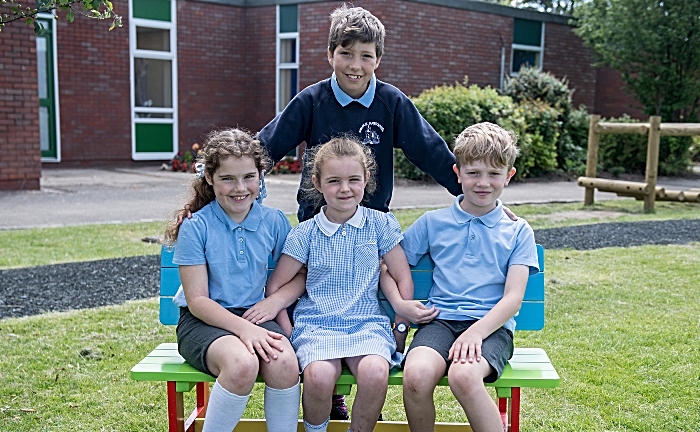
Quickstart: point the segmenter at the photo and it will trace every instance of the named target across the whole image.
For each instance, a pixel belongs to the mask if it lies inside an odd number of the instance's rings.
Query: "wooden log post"
[[[656,194],[651,191],[655,191],[657,180],[659,158],[660,136],[660,128],[661,120],[660,116],[651,116],[649,123],[647,158],[645,178],[645,183],[650,186],[650,191],[645,195],[644,204],[644,211],[649,212],[653,211],[656,198]]]
[[[696,202],[700,203],[700,191],[686,190],[688,191],[684,191],[684,195],[685,201],[690,202]]]
[[[598,124],[602,116],[598,115],[590,115],[588,138],[587,160],[586,167],[586,177],[595,178],[597,174],[597,166],[599,142],[600,135],[598,131]],[[585,190],[584,205],[589,206],[594,203],[594,198],[595,188],[593,187],[586,186]]]
[[[627,193],[633,196],[637,195],[642,196],[649,194],[653,190],[648,184],[642,183],[598,178],[584,177],[579,177],[578,182],[579,186],[597,189],[602,192]]]

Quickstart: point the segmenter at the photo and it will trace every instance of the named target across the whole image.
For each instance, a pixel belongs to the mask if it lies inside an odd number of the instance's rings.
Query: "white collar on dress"
[[[314,216],[314,221],[319,228],[326,236],[330,237],[343,225],[332,222],[326,217],[325,212],[326,206],[324,206],[318,214]],[[359,205],[354,215],[345,223],[359,229],[363,227],[366,218],[365,217],[366,208]]]

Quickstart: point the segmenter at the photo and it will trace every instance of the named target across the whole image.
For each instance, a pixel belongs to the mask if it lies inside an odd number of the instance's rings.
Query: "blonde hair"
[[[351,136],[335,137],[326,143],[308,150],[306,156],[305,171],[310,174],[305,177],[302,187],[302,192],[305,198],[312,202],[318,208],[325,203],[322,193],[313,185],[312,178],[321,179],[324,167],[327,161],[331,159],[337,159],[346,157],[351,158],[359,162],[363,169],[367,182],[364,189],[364,200],[368,200],[370,195],[375,191],[376,187],[375,175],[376,171],[376,162],[372,151],[369,147],[362,144],[355,138]]]
[[[458,168],[476,161],[485,161],[494,167],[511,169],[520,151],[517,145],[517,137],[513,131],[507,130],[495,124],[487,122],[483,122],[467,127],[455,140],[454,152],[456,163]]]
[[[241,129],[232,128],[212,131],[208,134],[204,146],[198,153],[197,162],[204,164],[204,174],[193,179],[191,183],[190,197],[184,207],[175,213],[174,220],[170,221],[166,229],[164,243],[173,244],[177,239],[180,226],[178,218],[188,213],[195,213],[215,199],[213,187],[207,183],[205,176],[212,178],[219,168],[223,159],[233,156],[238,158],[249,157],[254,161],[259,174],[270,167],[272,160],[268,157],[265,147],[249,133]]]
[[[348,7],[345,3],[342,6],[334,10],[330,16],[331,23],[329,31],[328,46],[329,51],[333,53],[338,46],[345,47],[350,47],[357,41],[365,43],[375,42],[376,46],[376,53],[377,57],[381,57],[383,53],[385,34],[385,29],[381,21],[368,11],[360,7]]]

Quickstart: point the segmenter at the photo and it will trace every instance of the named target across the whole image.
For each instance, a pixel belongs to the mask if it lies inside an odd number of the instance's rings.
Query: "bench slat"
[[[214,382],[216,378],[198,371],[188,364],[184,360],[177,352],[177,343],[164,343],[157,347],[145,358],[131,369],[130,379],[148,381],[171,381],[195,383],[200,382]],[[514,356],[508,364],[499,380],[488,385],[492,387],[523,387],[552,388],[558,386],[560,379],[544,350],[536,348],[515,348]],[[341,385],[352,385],[356,384],[355,378],[345,367],[337,383]],[[389,376],[389,385],[402,385],[402,371],[398,369],[391,369]],[[446,377],[441,380],[440,385],[448,385]]]

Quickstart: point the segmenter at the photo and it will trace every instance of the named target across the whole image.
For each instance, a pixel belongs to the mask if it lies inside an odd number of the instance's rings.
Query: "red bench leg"
[[[168,432],[194,432],[194,423],[196,419],[205,417],[207,407],[209,398],[209,385],[205,382],[200,382],[196,384],[196,406],[188,418],[184,420],[184,411],[183,394],[176,391],[176,383],[168,381],[167,386],[168,418]]]
[[[511,428],[510,432],[519,432],[520,428],[520,388],[512,388],[512,397],[510,403],[511,404],[510,411],[510,416]]]
[[[511,398],[498,398],[498,407],[504,427],[504,432],[519,432],[520,424],[520,388],[511,388]],[[510,419],[510,430],[507,426]]]
[[[194,421],[199,418],[204,418],[205,416],[209,398],[209,387],[208,383],[202,382],[196,383],[196,407],[185,422],[184,427],[186,431],[194,431]]]
[[[501,417],[502,423],[503,421],[503,428],[504,432],[508,432],[508,399],[506,398],[498,398],[498,406]]]
[[[184,413],[183,394],[176,392],[176,383],[172,381],[167,381],[167,395],[168,417],[168,432],[185,432],[184,421]]]

